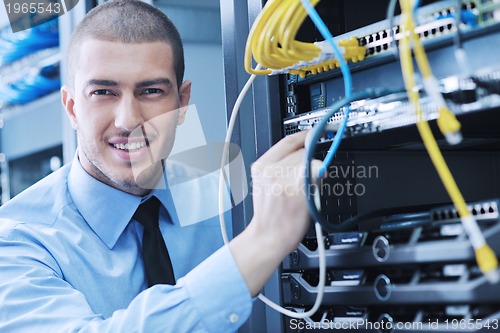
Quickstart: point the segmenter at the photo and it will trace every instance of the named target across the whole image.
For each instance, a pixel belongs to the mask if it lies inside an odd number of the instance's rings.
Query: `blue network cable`
[[[309,0],[301,0],[302,4],[313,22],[318,29],[325,40],[327,40],[332,47],[339,64],[344,79],[345,97],[346,99],[350,99],[352,92],[352,79],[350,70],[339,48],[334,41],[334,38],[330,32],[326,25],[310,2]],[[318,178],[322,177],[333,159],[342,139],[346,128],[350,110],[347,104],[345,111],[345,115],[343,121],[336,134],[325,158],[322,166],[319,172]]]
[[[32,101],[59,89],[61,85],[59,74],[59,64],[52,64],[40,68],[40,69],[25,76],[18,80],[0,85],[0,99],[4,104],[15,105],[19,105],[26,104]]]
[[[422,0],[416,0],[414,4],[413,8],[414,14],[420,5],[421,1]]]
[[[59,41],[58,24],[57,20],[53,20],[36,27],[13,34],[7,27],[0,29],[0,66],[12,63],[19,59],[43,49],[59,46]]]

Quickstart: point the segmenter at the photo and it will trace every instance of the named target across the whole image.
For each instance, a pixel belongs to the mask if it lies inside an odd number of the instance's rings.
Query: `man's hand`
[[[254,213],[253,219],[247,228],[230,243],[230,248],[242,275],[252,295],[257,295],[273,272],[287,254],[297,247],[304,236],[309,224],[309,217],[305,195],[306,191],[304,185],[305,163],[305,154],[304,143],[307,132],[302,132],[286,137],[271,148],[252,165],[252,190]],[[321,162],[314,159],[312,166],[312,175],[317,175]]]

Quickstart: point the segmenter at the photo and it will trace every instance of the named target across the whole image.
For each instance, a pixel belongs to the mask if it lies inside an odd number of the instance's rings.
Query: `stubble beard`
[[[88,149],[88,145],[85,143],[79,146],[79,150],[90,165],[90,175],[102,182],[110,186],[131,194],[138,195],[144,195],[150,192],[155,187],[163,172],[162,162],[160,161],[145,168],[137,175],[134,174],[132,168],[133,168],[132,163],[129,163],[126,173],[121,175],[111,168],[113,167],[104,163],[103,164],[104,157],[102,153],[96,152],[91,149]]]

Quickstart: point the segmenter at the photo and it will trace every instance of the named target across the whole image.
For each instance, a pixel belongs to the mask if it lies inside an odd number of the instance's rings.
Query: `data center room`
[[[199,190],[211,190],[209,201],[215,208],[226,192],[230,195],[229,207],[217,206],[212,215],[223,223],[212,243],[222,246],[225,232],[230,240],[247,229],[254,215],[252,164],[276,144],[288,136],[307,131],[305,168],[284,170],[304,179],[300,189],[307,202],[311,225],[297,248],[285,256],[258,295],[251,299],[251,315],[235,330],[240,333],[307,333],[314,332],[389,333],[500,332],[500,175],[500,0],[140,0],[165,12],[178,29],[183,43],[186,68],[184,78],[193,82],[187,122],[177,128],[176,144],[171,155],[217,177],[220,185]],[[63,16],[14,34],[13,24],[33,21],[34,15],[13,19],[3,12],[0,18],[0,206],[4,206],[30,186],[74,161],[78,140],[61,104],[60,87],[66,83],[66,50],[75,27],[91,9],[109,0],[64,0],[74,5]],[[320,175],[313,177],[310,165],[312,158],[321,161]],[[218,319],[226,323],[241,320],[234,314]],[[189,211],[196,196],[181,199]],[[188,331],[182,326],[165,329],[169,332]],[[14,1],[4,0],[5,9],[14,8]],[[44,4],[62,1],[44,0]]]

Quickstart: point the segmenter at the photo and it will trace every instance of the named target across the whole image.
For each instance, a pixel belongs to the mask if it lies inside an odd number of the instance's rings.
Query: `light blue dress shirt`
[[[142,198],[115,189],[96,180],[85,172],[76,158],[73,163],[60,169],[17,196],[0,208],[0,332],[100,332],[114,332],[234,332],[249,316],[252,304],[251,296],[227,246],[218,249],[222,243],[217,218],[181,227],[168,190],[153,190],[173,219],[167,222],[164,207],[160,213],[160,227],[169,251],[177,282],[175,286],[157,285],[147,289],[141,252],[142,226],[131,218]],[[200,187],[200,193],[186,193],[186,200],[205,191]],[[191,209],[201,210],[201,206]]]

